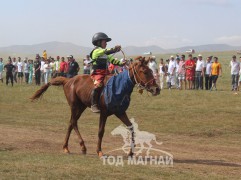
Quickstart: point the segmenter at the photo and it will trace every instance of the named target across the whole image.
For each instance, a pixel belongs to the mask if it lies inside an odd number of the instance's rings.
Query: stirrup
[[[100,111],[97,104],[95,104],[91,106],[91,111],[95,113],[99,113]]]

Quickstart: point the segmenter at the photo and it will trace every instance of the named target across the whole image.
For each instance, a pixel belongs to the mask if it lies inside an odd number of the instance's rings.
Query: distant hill
[[[40,54],[41,57],[42,55],[43,50],[47,50],[48,55],[57,56],[55,55],[65,56],[69,55],[78,56],[82,55],[85,56],[85,55],[90,53],[92,49],[92,48],[85,47],[76,45],[72,43],[60,42],[47,42],[49,43],[45,43],[30,45],[17,45],[6,47],[4,47],[0,48],[0,53],[19,54],[33,55],[34,54]]]
[[[146,52],[152,52],[154,54],[161,54],[166,53],[166,50],[160,47],[156,46],[148,46],[144,47],[130,46],[126,46],[128,47],[124,47],[123,50],[124,51],[126,55],[141,55]]]
[[[72,55],[75,57],[83,57],[91,52],[92,48],[89,47],[79,46],[72,43],[64,42],[59,42],[53,41],[55,42],[50,42],[38,44],[30,45],[17,45],[6,47],[1,47],[0,50],[0,57],[2,56],[3,57],[7,55],[7,54],[13,56],[25,56],[32,57],[36,55],[34,54],[40,53],[38,54],[42,55],[43,50],[47,50],[48,55],[55,56],[59,55],[62,56]],[[186,50],[191,49],[195,49],[196,52],[205,52],[210,51],[208,52],[221,51],[226,51],[241,50],[241,47],[237,46],[232,46],[224,44],[207,44],[209,45],[192,46],[188,46],[179,48],[171,49],[164,49],[160,47],[156,46],[148,46],[144,47],[130,46],[124,47],[123,50],[127,56],[138,55],[143,55],[143,53],[148,52],[152,52],[153,54],[176,53],[185,53]]]
[[[189,49],[193,49],[197,52],[208,52],[223,51],[227,51],[240,50],[241,48],[240,46],[232,46],[224,44],[209,44],[207,45],[192,46],[188,46],[174,49],[167,50],[171,53],[174,52],[184,52]]]

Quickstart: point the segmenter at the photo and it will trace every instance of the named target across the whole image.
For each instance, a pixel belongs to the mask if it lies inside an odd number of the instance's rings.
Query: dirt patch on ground
[[[184,164],[186,168],[200,168],[219,167],[220,172],[222,172],[224,168],[232,168],[236,173],[236,168],[241,168],[241,161],[240,163],[241,156],[239,147],[225,146],[217,146],[210,144],[202,144],[194,143],[195,139],[191,137],[179,136],[175,138],[171,136],[165,138],[163,145],[155,145],[153,142],[154,148],[158,148],[171,153],[174,157],[174,161],[175,167],[179,168],[183,167]],[[1,125],[0,130],[0,151],[16,151],[50,153],[63,153],[62,148],[63,143],[65,135],[65,132],[61,131],[61,130],[53,132],[19,127],[14,128],[10,126],[5,125]],[[113,150],[113,147],[121,147],[123,143],[122,139],[117,137],[113,137],[108,133],[104,136],[103,143],[103,148],[104,152],[107,152]],[[96,155],[96,148],[97,136],[92,133],[90,136],[86,135],[85,140],[89,155]],[[70,151],[73,153],[80,153],[80,149],[77,138],[73,131],[69,144]],[[110,155],[125,155],[122,151],[115,153],[110,153]]]

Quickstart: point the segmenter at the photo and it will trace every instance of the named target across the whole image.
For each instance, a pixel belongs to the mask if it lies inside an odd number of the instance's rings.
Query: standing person
[[[22,84],[23,80],[23,62],[22,64],[21,59],[22,58],[18,57],[17,69],[18,73],[18,83]]]
[[[47,54],[46,50],[44,50],[42,56],[45,62],[47,59]]]
[[[15,82],[16,83],[17,83],[17,79],[18,71],[16,59],[17,58],[13,57],[12,65],[16,67],[12,70],[14,70],[13,74],[13,78]],[[11,58],[9,55],[9,59],[11,62]]]
[[[71,54],[69,57],[68,55],[69,59],[69,66],[67,76],[69,78],[71,78],[78,74],[79,69],[79,65],[75,60]]]
[[[239,92],[239,88],[241,85],[241,67],[240,67],[239,76],[239,81],[238,90]],[[240,66],[241,66],[241,56],[240,58]]]
[[[158,68],[157,64],[155,60],[155,56],[152,56],[149,61],[148,66],[152,71],[154,77],[157,83],[159,83],[158,72]]]
[[[44,77],[44,70],[45,60],[42,56],[41,61],[40,71],[41,73],[41,81],[43,84],[45,80]]]
[[[9,57],[8,62],[4,67],[4,68],[6,71],[6,84],[7,86],[10,78],[11,82],[11,83],[13,87],[13,73],[15,68],[16,68],[11,62],[11,57],[10,59]]]
[[[50,68],[51,79],[52,77],[53,79],[55,68],[55,63],[54,58],[51,58],[50,63],[51,70]]]
[[[95,47],[90,54],[90,56],[93,61],[93,70],[91,74],[91,78],[93,79],[94,84],[94,88],[91,93],[91,108],[92,112],[97,113],[101,112],[100,111],[98,107],[99,95],[101,89],[104,84],[104,82],[105,76],[109,74],[109,72],[107,68],[107,62],[109,62],[115,65],[124,65],[126,61],[120,62],[119,60],[115,60],[115,58],[110,55],[120,51],[122,47],[118,45],[113,48],[109,49],[106,49],[107,45],[107,42],[111,41],[111,37],[110,39],[105,33],[100,32],[95,34],[92,38],[92,43]]]
[[[222,72],[221,64],[218,62],[218,57],[214,57],[214,61],[211,67],[211,73],[212,83],[213,83],[211,88],[210,91],[214,90],[213,89],[214,87],[217,92],[216,84],[218,77],[221,76]]]
[[[192,58],[192,56],[190,53],[188,56],[188,60],[186,60],[185,65],[186,73],[185,71],[186,75],[186,81],[188,81],[188,88],[189,90],[193,88],[194,73],[195,71],[195,62]]]
[[[60,76],[66,77],[67,69],[67,63],[65,62],[65,58],[63,57],[61,58],[60,67]]]
[[[166,75],[167,69],[162,58],[160,59],[159,68],[159,79],[161,91],[163,89],[164,83],[164,76]]]
[[[199,53],[198,58],[196,63],[195,74],[195,87],[198,91],[198,89],[203,89],[203,81],[205,66],[205,64],[202,58],[202,55],[200,54]]]
[[[205,70],[205,88],[206,90],[210,90],[212,85],[212,79],[210,75],[211,74],[211,70],[212,62],[211,63],[212,56],[208,57],[207,58]]]
[[[90,74],[91,64],[90,64],[92,60],[91,60],[89,55],[86,55],[86,57],[83,61],[84,71],[83,69],[84,72],[82,73],[86,74]]]
[[[196,84],[195,81],[196,80],[195,73],[196,64],[198,59],[196,58],[198,57],[193,57],[193,61],[195,62],[195,68],[193,69],[194,73],[193,71],[194,76],[192,84],[192,89],[195,89]]]
[[[55,68],[54,77],[60,76],[59,75],[60,61],[60,56],[57,56],[55,63]]]
[[[174,74],[175,76],[176,65],[176,61],[174,60],[174,56],[171,56],[170,59],[168,66],[168,70],[167,71],[168,75],[167,79],[168,85],[168,89],[172,89],[170,88],[175,85],[175,78]]]
[[[46,60],[44,66],[44,83],[47,84],[48,82],[50,71],[51,68],[49,63],[50,61],[51,60]]]
[[[166,77],[167,88],[169,88],[169,80],[168,69],[170,60],[168,59],[166,59],[166,65],[165,63],[166,73],[165,75]]]
[[[36,56],[36,59],[34,64],[35,74],[35,81],[36,85],[40,85],[41,71],[40,70],[41,66],[40,57],[38,56]]]
[[[186,91],[186,86],[185,73],[186,69],[185,71],[185,55],[181,55],[181,59],[179,63],[178,70],[179,87],[179,90],[182,90],[183,88],[183,80],[185,84],[185,89]]]
[[[4,59],[0,58],[0,79],[2,82],[3,84],[3,77],[4,65],[3,60]]]
[[[24,73],[25,81],[28,85],[29,75],[29,63],[27,62],[27,58],[25,58],[24,61],[23,69]]]
[[[178,53],[176,56],[176,65],[175,76],[176,88],[179,89],[179,83],[178,72],[180,60]]]
[[[233,54],[232,59],[230,62],[231,71],[232,87],[232,91],[237,91],[238,89],[239,74],[240,68],[240,61],[239,63],[236,59],[236,56],[234,55]]]
[[[29,60],[29,76],[28,83],[31,84],[32,84],[33,74],[33,60]]]

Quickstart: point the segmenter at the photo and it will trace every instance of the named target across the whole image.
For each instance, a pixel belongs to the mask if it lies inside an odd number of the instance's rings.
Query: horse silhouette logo
[[[151,150],[153,151],[157,151],[166,153],[167,152],[157,149],[153,148],[153,146],[150,141],[154,141],[157,145],[161,145],[162,143],[163,142],[158,142],[155,135],[151,133],[145,131],[141,131],[138,129],[138,125],[135,121],[133,117],[132,119],[129,120],[131,121],[134,128],[135,136],[135,145],[137,146],[134,148],[139,150],[134,152],[137,155],[143,153],[146,149],[146,155],[149,156]],[[121,149],[126,153],[130,152],[129,151],[131,140],[131,135],[129,130],[123,125],[120,125],[114,129],[111,133],[111,134],[115,136],[117,135],[121,135],[123,139],[124,143],[124,144]],[[116,150],[118,150],[117,148]]]

